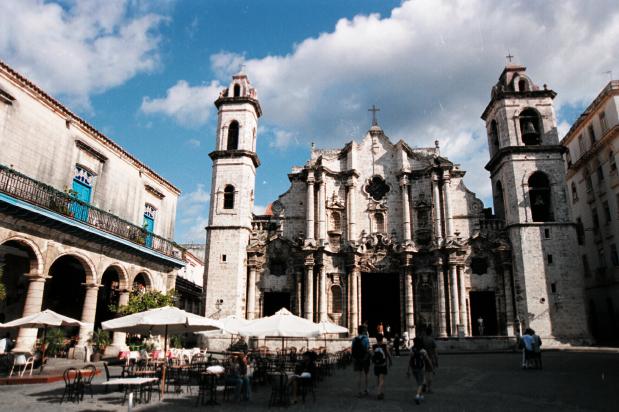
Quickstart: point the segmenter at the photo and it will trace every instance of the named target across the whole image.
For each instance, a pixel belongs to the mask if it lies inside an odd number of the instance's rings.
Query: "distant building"
[[[202,314],[203,289],[202,284],[203,284],[204,262],[199,256],[203,256],[204,250],[204,245],[200,246],[203,253],[199,254],[200,249],[194,255],[195,249],[191,250],[187,249],[184,254],[184,259],[186,263],[185,267],[181,268],[178,272],[175,289],[176,295],[176,305],[180,308],[189,312],[197,314]]]
[[[27,79],[0,61],[0,262],[3,266],[8,295],[6,301],[0,303],[0,316],[4,322],[48,308],[91,324],[79,330],[79,339],[84,344],[92,329],[113,315],[108,306],[127,303],[131,289],[144,288],[165,291],[174,287],[177,270],[184,266],[183,250],[170,240],[173,236],[177,201],[180,192],[176,187]],[[20,329],[16,350],[30,351],[35,340],[37,329]],[[124,334],[114,333],[114,344],[117,349],[124,346]]]
[[[592,102],[574,124],[561,142],[568,150],[566,157],[567,188],[574,217],[578,225],[578,240],[579,248],[575,251],[582,263],[590,328],[594,337],[601,343],[619,342],[619,175],[617,169],[617,153],[619,149],[619,81],[611,81]]]

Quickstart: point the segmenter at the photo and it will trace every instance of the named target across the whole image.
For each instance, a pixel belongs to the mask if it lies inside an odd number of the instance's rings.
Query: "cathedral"
[[[564,148],[559,143],[553,101],[556,93],[545,86],[540,88],[527,76],[525,67],[509,63],[501,73],[482,116],[487,128],[490,159],[485,168],[490,172],[494,203],[494,214],[465,186],[465,171],[441,154],[438,141],[434,147],[412,147],[403,140],[392,141],[375,118],[366,134],[340,148],[323,149],[312,146],[310,158],[304,166],[291,167],[289,189],[270,204],[263,216],[252,214],[256,168],[261,166],[256,148],[258,121],[262,113],[258,97],[246,74],[239,72],[215,102],[218,112],[216,147],[210,154],[213,164],[210,210],[207,231],[204,282],[206,316],[235,315],[249,319],[270,315],[282,307],[313,321],[332,321],[354,332],[359,324],[368,323],[371,334],[381,322],[393,332],[413,335],[430,326],[436,336],[444,338],[476,336],[513,336],[529,326],[544,338],[559,342],[582,342],[588,338],[580,262],[575,254],[577,231],[566,202]]]

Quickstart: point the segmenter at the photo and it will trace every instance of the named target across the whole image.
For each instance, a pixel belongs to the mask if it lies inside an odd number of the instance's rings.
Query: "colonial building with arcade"
[[[0,323],[48,309],[88,323],[78,331],[80,348],[85,345],[93,329],[113,316],[109,306],[128,303],[130,290],[149,289],[164,291],[174,288],[178,269],[184,266],[183,250],[170,240],[173,236],[177,199],[180,192],[175,186],[10,67],[0,61],[0,211],[0,263],[3,269],[3,281],[7,289],[7,298],[0,303]],[[22,328],[18,333],[15,351],[31,351],[37,335],[37,330]],[[125,333],[114,333],[113,345],[117,350],[125,345]]]

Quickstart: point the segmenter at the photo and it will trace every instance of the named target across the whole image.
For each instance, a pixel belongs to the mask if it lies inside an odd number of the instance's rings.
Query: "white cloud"
[[[365,109],[376,103],[381,109],[377,118],[387,134],[395,141],[402,138],[413,146],[433,146],[434,140],[440,139],[444,153],[468,171],[465,181],[479,195],[488,199],[490,191],[488,175],[483,167],[488,159],[484,124],[480,116],[489,100],[491,90],[503,68],[508,48],[516,57],[515,62],[529,65],[528,74],[541,86],[545,83],[559,93],[555,103],[558,110],[565,104],[580,105],[591,100],[608,80],[603,72],[613,68],[619,73],[615,42],[619,35],[619,9],[613,0],[596,1],[596,8],[576,0],[559,0],[544,2],[419,0],[404,3],[385,18],[375,14],[339,20],[332,32],[300,41],[290,54],[245,60],[246,72],[258,91],[264,115],[261,121],[268,125],[274,136],[273,147],[285,147],[293,143],[305,144],[314,140],[319,147],[338,147],[352,138],[361,139],[372,119]],[[238,65],[239,54],[219,53],[214,61]]]
[[[253,209],[253,213],[257,215],[263,215],[266,209],[266,206],[262,205],[257,205],[255,204]]]
[[[179,124],[187,126],[194,126],[201,125],[207,122],[211,113],[213,102],[218,96],[222,88],[218,81],[214,80],[209,85],[191,86],[184,80],[179,80],[176,84],[167,90],[165,97],[152,99],[144,96],[141,107],[141,111],[146,114],[163,114],[174,118]]]
[[[233,74],[239,72],[244,61],[244,56],[236,53],[224,52],[213,54],[210,58],[211,67],[217,78],[223,81],[227,82]]]
[[[200,140],[192,138],[185,141],[187,142],[185,143],[194,148],[196,148],[200,147],[201,143]]]
[[[159,63],[158,47],[159,37],[157,30],[166,19],[160,15],[149,11],[150,7],[141,6],[135,2],[121,0],[99,1],[67,1],[61,5],[38,0],[0,1],[0,54],[6,62],[50,93],[64,96],[74,105],[84,108],[90,108],[90,96],[120,85],[139,73],[152,71]]]
[[[177,222],[178,226],[176,238],[181,242],[204,242],[205,238],[205,227],[208,222],[208,208],[210,200],[210,193],[205,190],[204,184],[197,184],[193,191],[181,194],[178,202],[177,213]]]

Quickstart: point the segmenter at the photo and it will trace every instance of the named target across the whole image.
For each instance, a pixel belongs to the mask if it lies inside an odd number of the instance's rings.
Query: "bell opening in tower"
[[[401,334],[401,317],[400,294],[400,276],[396,273],[362,273],[361,282],[361,319],[362,323],[367,323],[370,336],[376,336],[379,323],[382,323],[384,332],[388,331],[386,326],[390,326],[390,333],[392,337],[396,333]]]

